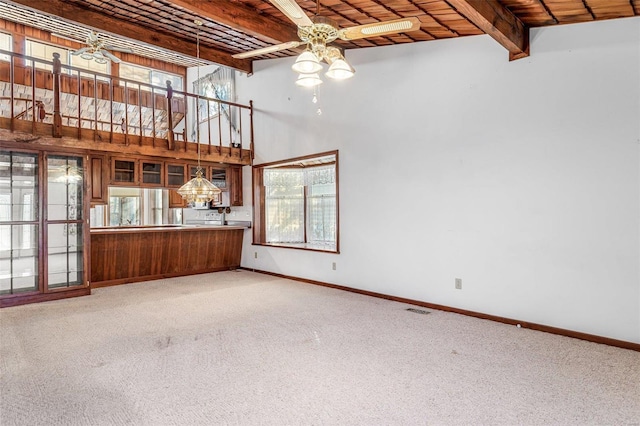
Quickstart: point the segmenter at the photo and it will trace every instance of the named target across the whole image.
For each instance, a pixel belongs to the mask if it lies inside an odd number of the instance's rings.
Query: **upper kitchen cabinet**
[[[151,161],[141,160],[140,163],[142,181],[141,184],[145,186],[163,186],[164,180],[164,166],[163,162],[157,161]]]
[[[186,165],[182,164],[166,163],[165,167],[166,171],[165,181],[167,187],[174,188],[178,188],[186,183],[185,175]]]
[[[116,185],[139,185],[138,164],[138,160],[112,157],[111,160],[111,176],[110,183]]]
[[[88,175],[90,179],[89,183],[90,187],[89,195],[91,204],[105,204],[108,202],[107,187],[107,179],[104,178],[108,176],[107,171],[108,170],[105,157],[101,155],[89,155],[89,162],[90,172]]]
[[[243,196],[242,192],[243,188],[242,177],[242,166],[230,166],[227,170],[227,179],[229,191],[230,201],[231,206],[243,206]]]

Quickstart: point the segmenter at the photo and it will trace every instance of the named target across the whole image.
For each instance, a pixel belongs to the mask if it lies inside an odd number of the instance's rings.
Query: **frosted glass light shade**
[[[317,73],[312,73],[314,74],[300,74],[297,80],[296,81],[296,85],[304,87],[314,87],[322,83],[322,81]]]
[[[196,177],[192,179],[182,186],[176,191],[188,202],[210,202],[214,197],[222,192],[219,188],[204,178],[202,170],[199,168],[196,172]]]
[[[338,80],[342,80],[350,78],[354,75],[355,71],[345,60],[341,59],[336,59],[331,65],[328,70],[326,74],[327,77]]]
[[[319,61],[318,57],[312,52],[307,50],[300,54],[292,66],[293,71],[303,74],[309,74],[316,73],[322,70],[322,66]]]

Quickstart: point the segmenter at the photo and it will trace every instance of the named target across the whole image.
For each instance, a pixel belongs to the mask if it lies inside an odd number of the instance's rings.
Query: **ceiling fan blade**
[[[71,54],[75,56],[80,55],[86,52],[92,48],[89,47],[84,47],[77,50],[71,52]]]
[[[116,51],[126,53],[133,53],[133,50],[130,48],[123,48],[110,45],[105,45],[104,48],[111,51]]]
[[[339,31],[339,38],[343,40],[351,40],[397,33],[413,31],[419,29],[421,24],[418,18],[414,17],[410,17],[376,23],[357,26],[346,28]]]
[[[232,55],[233,58],[238,59],[243,59],[251,57],[275,52],[279,51],[284,50],[295,48],[304,43],[300,41],[291,41],[288,42],[272,46],[262,48],[247,52]]]
[[[121,60],[109,52],[103,49],[99,51],[103,56],[109,59],[115,63],[120,63],[121,61]]]
[[[313,25],[313,23],[300,6],[293,0],[269,0],[275,6],[283,13],[292,21],[298,26],[309,26]]]

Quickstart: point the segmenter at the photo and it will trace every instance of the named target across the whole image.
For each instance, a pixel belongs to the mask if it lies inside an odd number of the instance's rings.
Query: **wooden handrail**
[[[160,142],[159,148],[188,151],[186,144],[197,142],[188,138],[198,133],[202,135],[200,142],[208,146],[207,152],[211,155],[214,144],[218,155],[228,152],[232,155],[241,157],[245,140],[249,139],[248,147],[253,150],[253,104],[245,105],[176,90],[169,85],[163,87],[81,69],[61,64],[59,54],[54,54],[52,62],[6,51],[0,49],[0,54],[9,56],[9,61],[0,60],[0,84],[10,84],[10,96],[0,98],[9,101],[11,113],[9,117],[11,130],[15,128],[13,120],[24,120],[32,111],[33,132],[42,132],[43,127],[36,127],[36,121],[42,122],[46,117],[53,117],[52,136],[56,137],[69,136],[69,131],[64,131],[63,119],[76,119],[77,138],[86,138],[86,123],[92,123],[88,128],[94,130],[93,140],[98,137],[96,131],[107,126],[112,135],[122,127],[121,116],[125,119],[125,136],[127,140],[138,145],[142,144],[141,136],[151,134],[153,146]],[[16,114],[14,110],[15,101],[33,102],[34,101],[53,109],[43,113],[37,103]],[[183,140],[177,141],[175,135],[181,135]],[[202,113],[209,117],[200,117],[195,113]],[[199,126],[200,132],[194,131],[195,126]],[[99,140],[106,141],[102,133]],[[249,129],[243,129],[242,125],[248,125]],[[111,135],[108,140],[113,143]]]

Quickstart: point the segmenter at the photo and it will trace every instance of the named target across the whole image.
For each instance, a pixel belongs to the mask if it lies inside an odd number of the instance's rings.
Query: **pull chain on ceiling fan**
[[[326,61],[330,66],[326,74],[330,78],[341,80],[352,77],[355,71],[347,62],[339,48],[327,45],[338,39],[346,41],[412,31],[420,29],[420,22],[416,17],[404,18],[356,26],[340,29],[335,21],[328,17],[319,15],[320,2],[316,0],[316,14],[312,19],[307,16],[302,8],[293,0],[271,0],[269,1],[298,26],[298,35],[301,41],[292,41],[233,55],[234,58],[242,59],[294,48],[306,44],[307,48],[296,60],[292,69],[300,74],[296,83],[301,86],[312,87],[322,83],[317,73],[323,69],[319,61]]]

